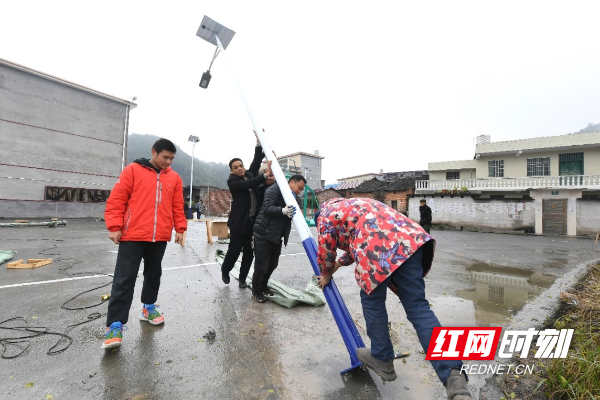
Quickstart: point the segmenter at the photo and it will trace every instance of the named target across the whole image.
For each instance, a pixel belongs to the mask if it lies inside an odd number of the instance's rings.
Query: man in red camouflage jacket
[[[397,376],[393,365],[394,353],[388,330],[388,316],[385,303],[388,287],[397,294],[425,352],[427,352],[433,329],[441,326],[425,297],[424,277],[431,268],[435,244],[435,240],[417,224],[397,211],[376,200],[366,198],[336,199],[325,202],[315,217],[318,234],[318,260],[321,272],[319,283],[321,289],[325,287],[339,267],[355,263],[355,278],[361,289],[361,303],[372,348],[357,348],[357,357],[361,362],[375,371],[385,381],[394,381]],[[431,363],[439,378],[446,388],[448,399],[461,400],[471,399],[467,386],[467,376],[460,373],[462,361],[433,360]],[[337,261],[337,248],[346,251]]]

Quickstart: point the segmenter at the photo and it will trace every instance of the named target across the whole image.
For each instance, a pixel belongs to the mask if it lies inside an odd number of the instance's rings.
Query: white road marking
[[[79,277],[66,278],[51,280],[33,282],[29,282],[17,284],[6,285],[0,286],[0,289],[12,288],[16,287],[31,286],[51,283],[55,283],[73,281],[87,279],[107,277],[112,277],[114,274],[107,274],[105,275],[94,275]],[[217,262],[212,262],[210,263],[205,263],[189,265],[166,268],[163,268],[163,271],[175,270],[182,269],[198,267],[203,266],[213,265],[217,265]],[[306,253],[291,253],[289,254],[282,254],[280,257],[301,255]]]
[[[41,281],[35,282],[29,282],[18,284],[0,286],[0,289],[26,286],[37,285],[49,283],[62,282],[78,280],[95,278],[108,277],[108,275],[92,275],[90,276],[77,277],[71,278],[67,278],[52,280]],[[112,273],[110,276],[112,277]]]

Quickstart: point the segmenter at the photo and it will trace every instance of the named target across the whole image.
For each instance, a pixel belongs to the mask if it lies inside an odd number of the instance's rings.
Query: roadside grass
[[[505,382],[505,393],[513,393],[507,398],[534,399],[553,399],[600,400],[600,265],[595,265],[574,288],[570,293],[561,292],[562,308],[554,321],[550,321],[548,328],[561,329],[575,329],[568,354],[565,359],[534,359],[532,351],[526,361],[521,359],[522,364],[535,364],[534,374],[527,376],[507,376]]]

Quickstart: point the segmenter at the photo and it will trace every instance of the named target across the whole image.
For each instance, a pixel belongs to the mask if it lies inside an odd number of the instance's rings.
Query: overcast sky
[[[330,0],[293,2],[252,0],[184,1],[20,1],[3,1],[0,28],[0,57],[125,99],[136,96],[138,107],[131,112],[130,132],[168,137],[190,153],[189,134],[202,138],[194,153],[199,159],[225,163],[235,156],[250,161],[255,141],[251,125],[222,54],[212,66],[212,80],[207,90],[197,87],[201,76],[210,63],[215,47],[195,36],[204,14],[236,32],[226,53],[253,109],[278,155],[319,150],[323,160],[323,177],[329,185],[340,178],[371,172],[427,169],[429,162],[470,159],[474,156],[474,137],[486,133],[495,141],[566,134],[600,121],[599,1],[350,1]]]

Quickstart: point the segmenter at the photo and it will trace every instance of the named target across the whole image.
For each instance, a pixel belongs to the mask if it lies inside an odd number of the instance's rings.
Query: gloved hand
[[[290,218],[291,218],[295,215],[296,209],[296,207],[292,205],[285,206],[287,207],[282,208],[282,213]]]

